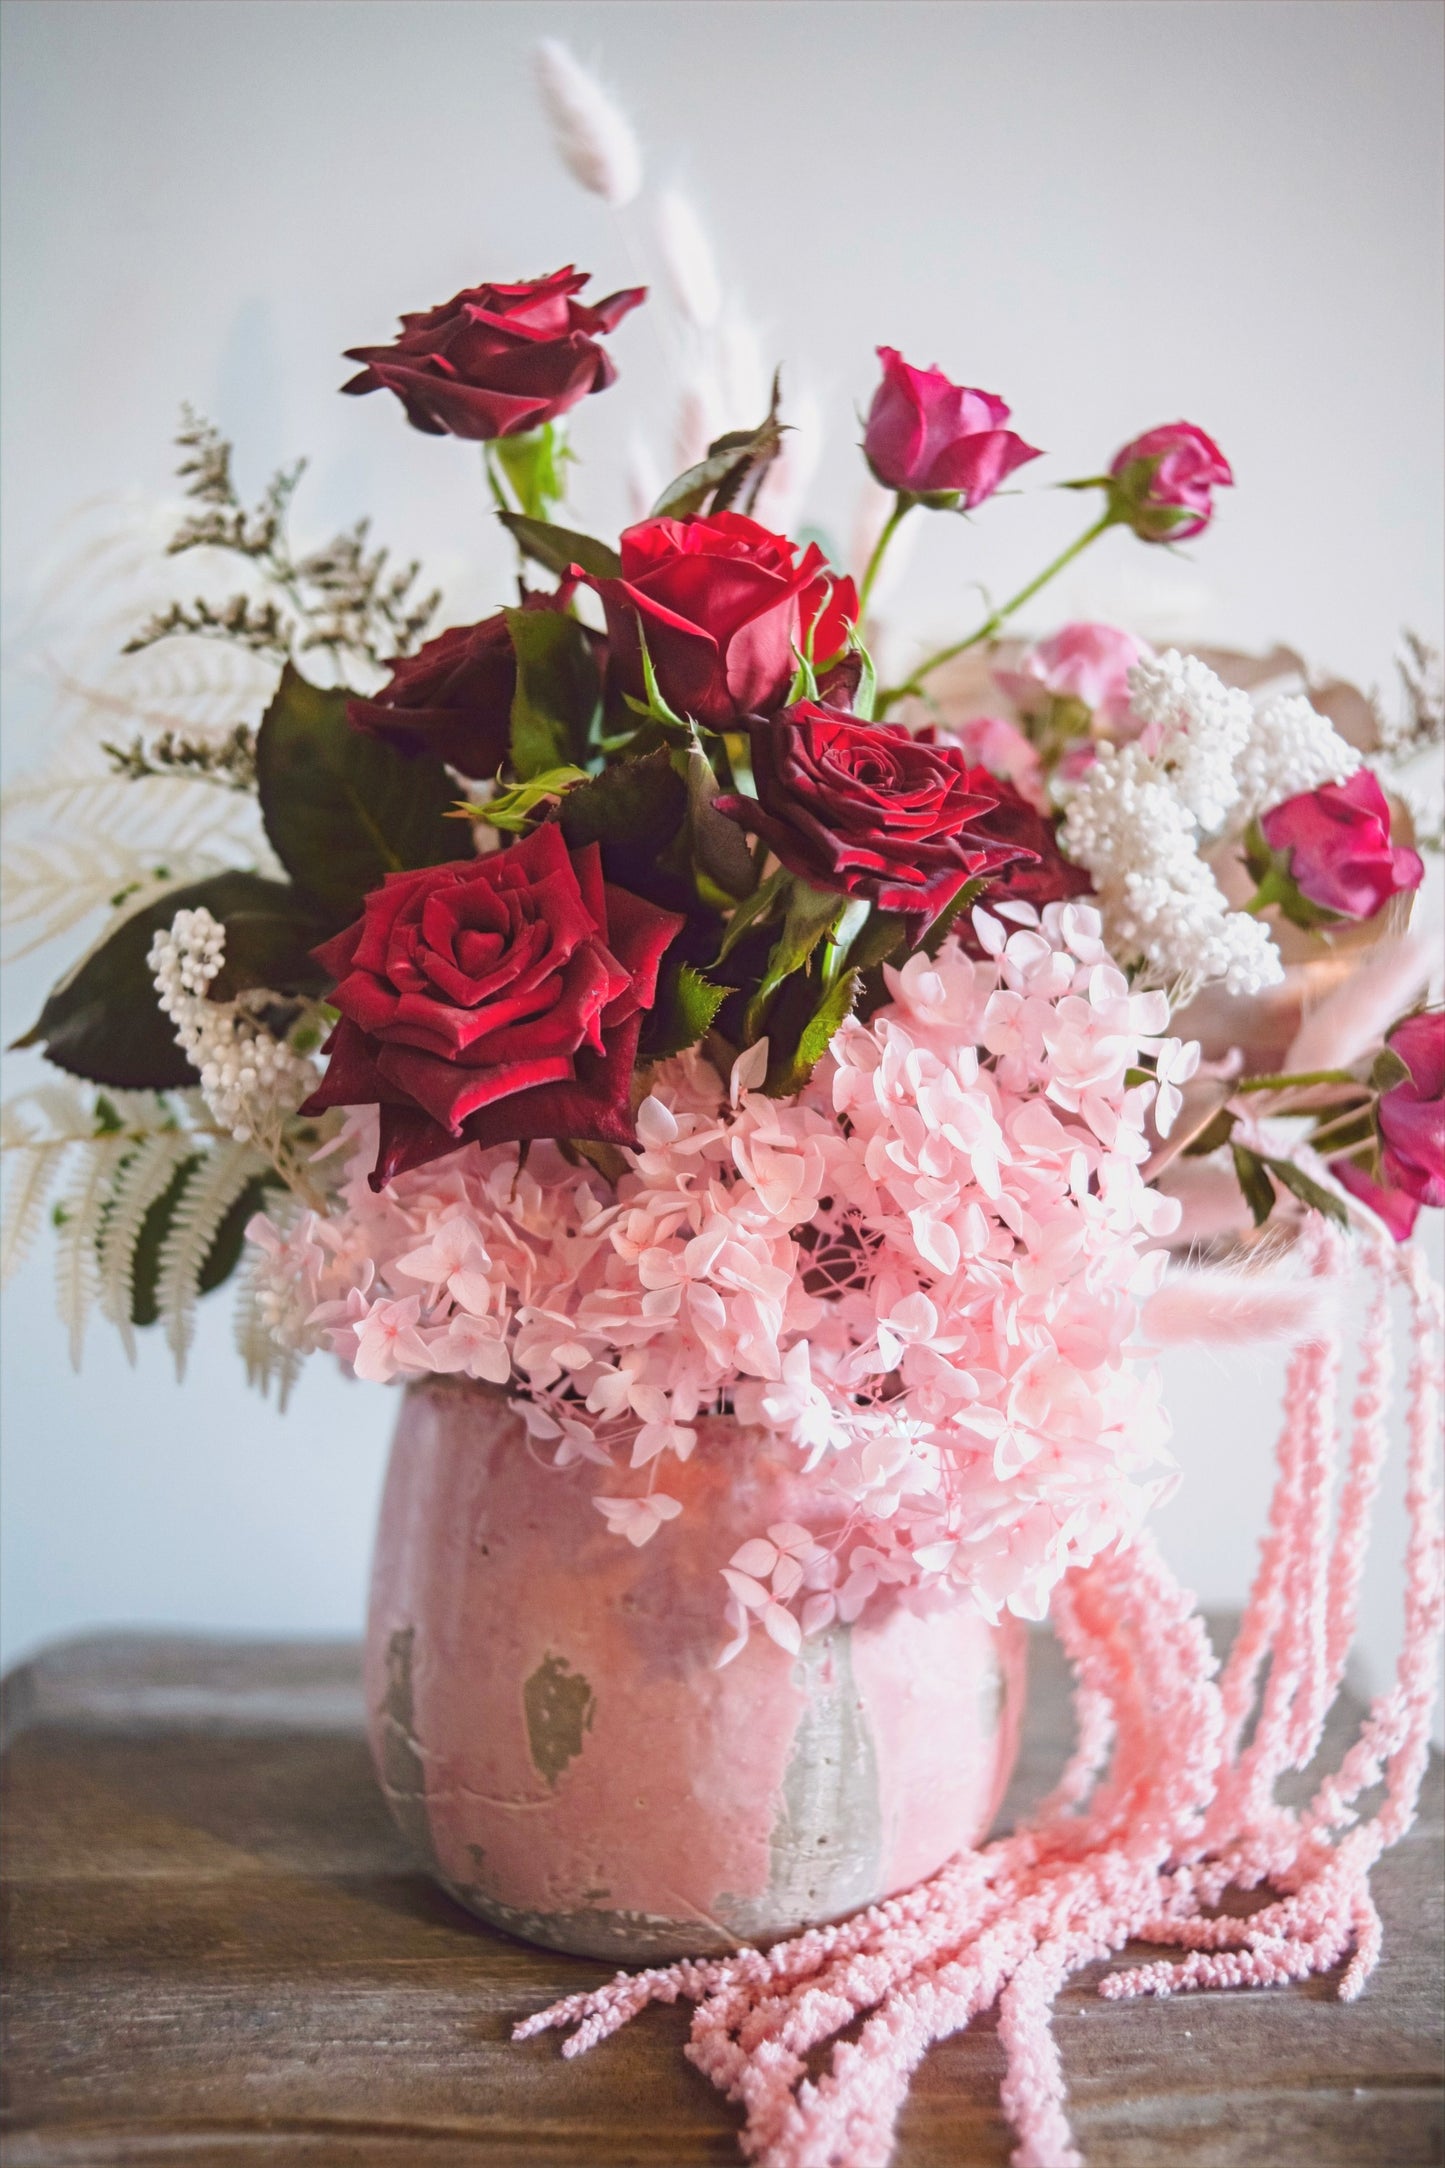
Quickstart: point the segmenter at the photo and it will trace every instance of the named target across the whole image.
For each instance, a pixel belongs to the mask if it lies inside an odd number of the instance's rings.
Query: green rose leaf
[[[511,712],[511,766],[520,782],[584,759],[593,733],[601,717],[601,682],[593,649],[584,628],[575,620],[555,610],[518,609],[506,611],[517,665],[517,677]]]
[[[769,415],[756,429],[726,433],[709,445],[707,458],[670,482],[651,511],[650,518],[689,516],[701,512],[706,504],[714,512],[728,508],[738,499],[751,478],[754,492],[781,448],[783,426],[778,418],[780,383],[775,375]]]
[[[346,719],[348,692],[317,688],[288,664],[258,732],[256,752],[258,791],[267,834],[282,864],[334,929],[358,916],[364,897],[393,872],[445,862],[465,855],[465,839],[446,815],[457,794],[441,761],[425,754],[407,755],[349,726]]]
[[[600,843],[609,877],[622,879],[631,869],[643,873],[652,868],[676,838],[686,814],[686,788],[665,747],[639,758],[618,762],[568,792],[557,815],[569,848],[577,849],[594,842]]]
[[[711,982],[690,964],[683,963],[673,973],[664,972],[664,987],[643,1031],[642,1059],[655,1061],[669,1058],[698,1043],[710,1029],[730,989]]]
[[[1235,1144],[1231,1148],[1237,1177],[1256,1226],[1261,1226],[1267,1221],[1275,1206],[1276,1194],[1264,1161],[1248,1148]]]
[[[611,546],[591,536],[518,513],[503,512],[499,516],[524,555],[562,579],[574,563],[596,578],[615,578],[621,575],[621,558]]]
[[[1309,1208],[1322,1214],[1347,1230],[1350,1223],[1347,1209],[1341,1199],[1305,1173],[1291,1161],[1269,1156],[1262,1162],[1272,1176]]]
[[[214,987],[218,998],[229,998],[245,986],[265,986],[282,993],[320,993],[328,981],[308,953],[326,930],[291,886],[234,870],[175,889],[120,922],[49,996],[35,1025],[16,1045],[43,1045],[48,1059],[72,1074],[119,1089],[173,1089],[195,1086],[196,1073],[175,1040],[173,1023],[160,1010],[147,958],[155,932],[169,927],[179,909],[206,908],[226,926],[226,961]]]
[[[788,1096],[800,1090],[827,1049],[842,1022],[851,1013],[862,982],[861,972],[855,969],[845,972],[825,994],[804,1025],[792,1054],[770,1063],[764,1090],[769,1096]]]

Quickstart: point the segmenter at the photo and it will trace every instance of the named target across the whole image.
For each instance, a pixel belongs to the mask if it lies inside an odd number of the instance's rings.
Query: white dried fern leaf
[[[113,1133],[87,1139],[80,1155],[76,1174],[60,1205],[57,1224],[56,1275],[57,1310],[68,1335],[72,1366],[79,1369],[88,1319],[99,1292],[98,1243],[115,1176],[123,1159],[135,1148],[132,1138]]]
[[[182,1167],[196,1155],[196,1139],[178,1127],[157,1130],[137,1143],[117,1169],[97,1244],[97,1285],[100,1311],[116,1326],[130,1360],[135,1361],[135,1342],[132,1315],[137,1244],[150,1208],[163,1196]]]
[[[145,854],[96,834],[83,843],[67,837],[38,841],[8,842],[0,872],[0,922],[15,933],[5,944],[4,961],[14,962],[72,930],[101,910],[115,910],[117,897],[124,896],[127,912],[146,906],[170,888],[189,883],[223,869],[231,861],[211,852],[169,849]]]
[[[62,1170],[67,1155],[77,1143],[88,1141],[95,1126],[89,1109],[75,1088],[58,1083],[44,1085],[0,1108],[0,1148],[14,1156],[5,1199],[3,1236],[0,1240],[0,1285],[9,1280],[29,1253],[42,1223],[46,1202]]]
[[[269,1171],[269,1164],[251,1144],[227,1140],[209,1152],[184,1186],[161,1246],[157,1283],[157,1306],[176,1365],[178,1376],[182,1376],[193,1333],[200,1274],[227,1212],[252,1179]]]

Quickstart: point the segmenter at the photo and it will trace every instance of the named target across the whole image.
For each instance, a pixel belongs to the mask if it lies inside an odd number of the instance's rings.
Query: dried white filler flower
[[[642,159],[637,139],[627,119],[593,76],[583,68],[563,41],[546,37],[535,47],[535,69],[539,91],[559,155],[579,184],[617,209],[635,200],[642,186]]]

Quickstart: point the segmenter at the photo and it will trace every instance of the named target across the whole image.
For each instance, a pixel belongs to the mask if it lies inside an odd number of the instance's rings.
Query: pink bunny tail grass
[[[1332,1516],[1338,1358],[1333,1335],[1316,1323],[1294,1351],[1268,1527],[1249,1604],[1221,1676],[1197,1611],[1146,1535],[1067,1578],[1054,1605],[1054,1624],[1077,1675],[1078,1746],[1054,1793],[1018,1831],[956,1858],[930,1881],[835,1926],[811,1930],[770,1949],[647,1971],[562,2001],[516,2027],[520,2039],[557,2025],[575,2027],[563,2053],[583,2052],[654,2001],[696,2003],[688,2056],[745,2115],[741,2151],[764,2168],[885,2168],[912,2073],[929,2049],[996,2003],[1007,2066],[1000,2097],[1016,2134],[1015,2168],[1078,2168],[1050,2009],[1070,1974],[1141,1939],[1183,1954],[1106,1975],[1098,1991],[1109,1998],[1285,1983],[1345,1964],[1338,1995],[1358,1996],[1379,1956],[1382,1931],[1368,1882],[1375,1860],[1411,1826],[1426,1759],[1445,1595],[1439,1472],[1441,1300],[1415,1248],[1365,1243],[1376,1286],[1365,1319],[1338,1511]],[[1403,1639],[1394,1684],[1373,1703],[1354,1745],[1301,1810],[1276,1799],[1279,1778],[1313,1759],[1352,1639],[1367,1526],[1386,1442],[1391,1294],[1399,1286],[1408,1300],[1412,1357],[1407,1393],[1408,1516]],[[1321,1283],[1339,1275],[1344,1244],[1324,1232],[1311,1259]],[[1217,1913],[1224,1891],[1266,1888],[1266,1902],[1245,1918]],[[810,2078],[807,2058],[833,2039],[828,2071]],[[1374,1818],[1358,1819],[1360,1794],[1384,1786]]]
[[[1279,1270],[1233,1270],[1225,1268],[1187,1268],[1173,1271],[1143,1307],[1140,1324],[1144,1338],[1158,1345],[1197,1343],[1222,1346],[1267,1342],[1292,1342],[1327,1329],[1334,1303],[1329,1283]]]

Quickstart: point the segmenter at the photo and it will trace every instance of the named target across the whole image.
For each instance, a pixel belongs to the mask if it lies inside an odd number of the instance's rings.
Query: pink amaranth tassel
[[[1140,1938],[1186,1954],[1108,1974],[1098,1990],[1111,1999],[1298,1980],[1349,1960],[1337,1992],[1354,2000],[1379,1958],[1382,1927],[1368,1887],[1372,1865],[1411,1825],[1427,1758],[1445,1595],[1439,1468],[1442,1302],[1416,1249],[1364,1244],[1376,1288],[1365,1320],[1343,1488],[1332,1534],[1329,1497],[1337,1448],[1338,1351],[1318,1321],[1292,1357],[1273,1499],[1252,1595],[1221,1678],[1198,1613],[1146,1535],[1068,1577],[1055,1596],[1053,1621],[1077,1675],[1078,1745],[1058,1785],[1031,1820],[898,1898],[760,1952],[625,1975],[525,2019],[515,2037],[572,2025],[563,2053],[584,2052],[653,2001],[696,2003],[688,2056],[746,2114],[741,2150],[764,2168],[885,2168],[912,2073],[929,2049],[996,2003],[1007,2064],[1001,2100],[1016,2133],[1015,2168],[1078,2168],[1050,2010],[1070,1974]],[[1277,1802],[1279,1778],[1310,1763],[1338,1689],[1354,1628],[1368,1525],[1385,1451],[1390,1367],[1390,1295],[1399,1286],[1408,1297],[1412,1358],[1407,1390],[1407,1545],[1403,1640],[1394,1683],[1373,1705],[1341,1765],[1299,1812]],[[1268,1885],[1275,1897],[1248,1918],[1213,1916],[1223,1891]],[[1344,1245],[1326,1229],[1313,1259],[1321,1279],[1340,1273]],[[1369,1822],[1356,1819],[1359,1795],[1383,1780],[1383,1803]],[[809,2078],[808,2056],[835,2038],[828,2072]],[[835,2037],[863,2017],[856,2041]]]

